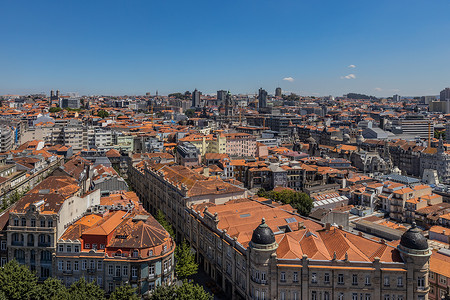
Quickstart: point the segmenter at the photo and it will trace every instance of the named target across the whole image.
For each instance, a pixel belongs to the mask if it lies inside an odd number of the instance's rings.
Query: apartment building
[[[207,274],[224,290],[229,299],[296,299],[328,300],[335,299],[392,300],[427,299],[430,288],[428,277],[430,250],[426,239],[415,226],[404,233],[398,246],[392,245],[383,240],[374,240],[348,232],[327,224],[325,226],[292,213],[293,209],[269,205],[253,199],[238,199],[222,204],[205,203],[194,205],[188,209],[189,215],[186,225],[186,237],[197,254],[198,261]]]
[[[226,139],[226,154],[231,156],[244,157],[255,157],[256,153],[256,136],[251,135],[246,133],[226,133],[222,135],[224,135]]]
[[[66,176],[53,176],[44,180],[29,192],[8,210],[2,214],[2,230],[6,238],[7,256],[8,261],[14,259],[20,263],[30,266],[31,270],[36,271],[40,281],[54,275],[54,262],[53,257],[56,251],[56,242],[63,233],[68,224],[82,215],[89,206],[100,204],[100,191],[95,191],[84,195],[75,180]]]
[[[128,282],[132,287],[137,289],[139,295],[144,296],[160,285],[171,284],[174,279],[174,255],[175,243],[164,228],[147,212],[139,204],[139,200],[134,192],[120,192],[101,199],[100,205],[93,206],[79,219],[68,225],[63,235],[58,239],[55,257],[55,276],[68,286],[83,277],[90,281],[94,281],[108,293],[112,292],[116,287]]]

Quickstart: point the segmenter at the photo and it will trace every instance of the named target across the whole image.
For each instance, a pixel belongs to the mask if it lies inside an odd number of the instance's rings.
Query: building
[[[196,108],[201,107],[202,107],[201,98],[201,92],[196,89],[195,89],[192,94],[192,107]]]
[[[433,300],[450,299],[448,298],[443,298],[446,296],[450,296],[448,293],[450,286],[450,249],[442,249],[438,251],[433,253],[430,258],[430,272],[429,276],[430,286],[429,299]]]
[[[260,88],[258,92],[258,108],[266,108],[267,106],[267,91],[263,90],[265,89]]]
[[[394,102],[400,102],[401,100],[401,96],[397,94],[394,94],[396,95],[392,95],[394,96],[392,97]]]
[[[200,152],[197,147],[192,144],[188,142],[184,142],[176,147],[176,159],[178,163],[179,164],[183,166],[190,167],[196,166],[199,165],[201,157]]]
[[[376,300],[383,299],[428,299],[429,284],[428,277],[430,250],[426,239],[415,226],[403,233],[399,246],[394,246],[383,240],[373,240],[327,224],[323,225],[292,213],[293,209],[286,206],[282,208],[250,199],[239,199],[219,205],[207,203],[195,205],[189,211],[189,219],[186,226],[186,237],[195,251],[201,268],[223,289],[228,299],[307,299],[311,300],[352,299]]]
[[[79,109],[81,106],[80,98],[62,98],[60,99],[59,100],[59,107],[62,108]]]
[[[14,142],[14,134],[13,130],[6,126],[0,126],[0,152],[4,153],[5,152],[9,151],[12,147]]]
[[[450,101],[450,88],[446,88],[440,92],[440,101],[446,101],[446,102]]]
[[[186,225],[186,220],[185,209],[199,203],[207,202],[221,204],[233,199],[246,197],[247,193],[245,189],[239,187],[225,182],[220,179],[204,176],[186,167],[177,165],[167,164],[156,164],[149,161],[142,161],[130,169],[128,178],[142,202],[145,209],[150,212],[155,213],[160,210],[164,213],[168,220],[172,225],[176,234],[177,240],[182,240]]]
[[[282,89],[279,87],[278,86],[275,90],[275,97],[281,97],[282,95]]]
[[[171,284],[174,279],[174,255],[175,243],[166,230],[147,212],[139,204],[139,200],[133,192],[121,192],[101,199],[101,204],[90,208],[82,217],[69,225],[62,236],[57,240],[57,250],[55,256],[55,277],[59,279],[67,286],[83,277],[90,281],[94,281],[108,293],[112,292],[115,288],[127,282],[134,288],[136,288],[139,295],[145,296],[157,286]]]
[[[88,207],[100,204],[100,194],[99,190],[86,194],[82,194],[82,190],[73,178],[66,176],[51,176],[40,183],[7,211],[8,221],[2,229],[6,233],[7,241],[8,261],[15,259],[21,264],[29,265],[32,271],[36,271],[40,281],[53,276],[55,267],[53,258],[56,252],[56,242],[63,234],[68,224],[81,217]]]
[[[256,137],[252,135],[245,133],[226,133],[222,135],[224,135],[226,139],[226,154],[233,156],[243,157],[244,156],[251,157],[255,157],[256,153]]]
[[[217,92],[217,105],[220,105],[224,103],[226,99],[227,94],[228,92],[224,90],[220,90],[218,91]]]

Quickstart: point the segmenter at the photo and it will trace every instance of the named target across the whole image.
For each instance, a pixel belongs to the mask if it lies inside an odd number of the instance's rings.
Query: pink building
[[[226,137],[226,153],[231,156],[236,156],[241,157],[246,156],[251,157],[255,157],[256,153],[256,137],[252,135],[244,133],[227,133],[223,135]]]

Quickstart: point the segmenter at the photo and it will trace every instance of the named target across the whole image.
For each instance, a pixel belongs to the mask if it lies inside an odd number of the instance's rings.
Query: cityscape
[[[224,300],[450,300],[450,79],[448,75],[450,43],[444,38],[450,28],[449,1],[437,0],[430,3],[380,0],[374,3],[319,1],[245,1],[222,4],[199,0],[188,4],[182,1],[125,3],[100,1],[88,3],[0,3],[4,15],[0,20],[3,45],[0,49],[0,264],[0,299]]]

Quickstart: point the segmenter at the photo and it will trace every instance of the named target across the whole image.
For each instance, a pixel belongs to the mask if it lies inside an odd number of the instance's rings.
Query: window
[[[114,290],[114,283],[113,282],[109,282],[108,285],[108,291],[111,292]]]
[[[342,293],[339,293],[338,298],[340,300],[344,300],[344,293],[340,292]]]
[[[344,275],[342,274],[338,274],[338,284],[343,285],[344,283]]]
[[[63,261],[58,261],[58,270],[61,271],[63,270]]]
[[[70,245],[66,245],[66,252],[70,253],[71,251],[72,253],[72,246]]]
[[[40,227],[45,227],[45,219],[40,219]]]
[[[417,283],[418,289],[422,290],[423,289],[425,288],[425,279],[422,275],[421,277],[418,277],[418,279]]]
[[[135,258],[136,258],[140,255],[139,254],[138,250],[133,250],[132,256]]]
[[[85,248],[88,249],[90,248],[90,244],[89,243],[85,243]]]
[[[95,268],[95,261],[94,260],[90,260],[89,268],[92,270],[96,269]]]
[[[353,274],[352,277],[352,285],[358,285],[358,279],[357,274]]]
[[[97,286],[98,284],[101,288],[102,284],[102,277],[98,276],[100,277],[97,277]]]
[[[365,294],[365,296],[364,300],[371,300],[371,295],[369,294]]]
[[[326,300],[330,300],[329,292],[324,292],[324,298],[322,299]]]
[[[429,275],[430,273],[430,279],[434,279],[435,277],[434,273],[435,274],[434,272],[430,272]]]
[[[312,273],[311,276],[311,283],[317,283],[317,273]]]
[[[352,293],[352,300],[358,300],[358,294],[356,293]]]
[[[384,286],[390,286],[390,280],[389,276],[385,276],[384,279]]]
[[[135,278],[136,276],[137,278],[137,267],[132,267],[131,272],[131,276]]]
[[[53,221],[54,220],[50,219],[48,221],[48,227],[53,227]]]
[[[126,277],[128,276],[128,266],[126,265],[124,265],[122,269],[122,275]]]
[[[370,277],[368,274],[365,278],[365,285],[368,285],[366,286],[371,285],[370,281]]]
[[[317,292],[316,291],[312,291],[311,294],[311,300],[317,300]]]
[[[153,250],[149,250],[148,255],[149,257],[153,256]]]
[[[79,271],[79,262],[78,261],[74,261],[74,271]]]
[[[63,252],[64,250],[64,245],[63,244],[59,244],[58,247],[58,252]]]
[[[164,273],[167,272],[167,265],[168,267],[167,261],[164,261]]]
[[[87,266],[87,260],[82,260],[82,270],[86,270]]]
[[[155,267],[156,266],[153,265],[149,266],[149,277],[152,278],[154,277],[155,273]]]
[[[280,279],[281,282],[285,282],[286,280],[285,274],[286,276],[285,272],[281,272]]]
[[[261,272],[261,279],[262,283],[266,283],[266,273],[265,272]]]
[[[397,285],[398,287],[402,287],[403,285],[403,276],[402,278],[401,276],[397,278]]]
[[[98,261],[97,264],[97,270],[101,271],[102,269],[103,271],[103,265],[102,261]]]
[[[74,248],[74,252],[78,253],[79,251],[80,253],[80,249],[79,245],[75,245]]]
[[[104,244],[100,244],[100,249],[105,249],[105,245]]]
[[[403,300],[404,299],[402,295],[399,295],[397,298],[397,300]],[[369,298],[369,300],[370,300],[370,299]]]
[[[26,220],[23,216],[21,219],[21,226],[26,226]]]
[[[14,226],[19,226],[19,219],[18,218],[14,218],[14,222],[13,220]]]
[[[446,277],[442,275],[440,275],[439,278],[439,282],[444,285],[447,283]]]
[[[329,273],[325,273],[324,276],[324,283],[328,284],[329,282],[330,284],[330,274]]]
[[[385,294],[384,296],[384,300],[390,300],[390,295],[389,294]]]
[[[286,295],[284,291],[283,291],[281,292],[280,293],[280,299],[282,300],[286,300]],[[257,297],[258,299],[258,296]]]
[[[72,263],[69,261],[67,261],[66,264],[66,269],[67,271],[71,271],[72,269]]]
[[[97,250],[97,244],[95,243],[92,244],[92,249],[95,250]]]
[[[36,227],[36,220],[37,219],[33,218],[32,217],[30,226],[32,227]]]
[[[109,276],[113,276],[114,274],[114,269],[113,265],[109,265],[108,268],[108,274]]]
[[[293,272],[293,282],[298,282],[298,272]]]
[[[116,265],[115,271],[115,275],[116,277],[120,277],[121,275],[121,269],[120,265]]]

